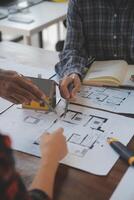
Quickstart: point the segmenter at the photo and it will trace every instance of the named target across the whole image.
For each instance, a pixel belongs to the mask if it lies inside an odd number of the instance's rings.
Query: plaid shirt
[[[122,0],[118,8],[113,4],[112,0],[70,0],[69,3],[67,18],[67,35],[65,43],[64,48],[60,55],[60,62],[56,64],[55,69],[58,74],[62,77],[68,75],[72,73],[76,73],[83,77],[86,73],[90,65],[92,58],[96,60],[124,59],[129,63],[134,64],[134,0]]]
[[[7,136],[2,136],[0,133],[0,200],[50,200],[46,194],[42,191],[37,189],[31,190],[29,193],[26,189],[18,173],[16,172],[14,164],[14,160],[12,155],[11,144],[10,138]]]

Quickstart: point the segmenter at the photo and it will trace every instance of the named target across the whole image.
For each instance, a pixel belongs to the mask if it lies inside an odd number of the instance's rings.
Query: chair
[[[56,51],[61,52],[63,49],[65,40],[64,42],[64,40],[60,40],[56,43],[55,47]],[[66,29],[67,27],[66,20],[67,19],[63,20],[63,24]]]

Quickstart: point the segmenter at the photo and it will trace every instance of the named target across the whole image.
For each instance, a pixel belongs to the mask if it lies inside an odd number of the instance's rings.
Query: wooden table
[[[119,182],[128,167],[126,163],[119,159],[112,169],[110,173],[106,176],[102,177],[93,175],[64,165],[60,165],[57,174],[54,189],[54,200],[108,200]],[[39,62],[39,60],[44,59],[40,62],[45,62],[43,54],[45,58],[49,64],[58,60],[57,55],[54,53],[47,52],[41,49],[25,46],[19,44],[6,42],[2,42],[0,45],[0,57],[4,56],[8,58],[14,57],[12,58],[19,61],[22,63],[30,63]],[[22,176],[27,186],[29,186],[32,180],[40,162],[40,158],[19,152],[15,151],[15,156],[17,169]],[[130,149],[134,150],[134,137],[129,144]],[[53,62],[51,56],[53,55],[54,57]],[[50,57],[47,55],[51,55]],[[32,54],[33,51],[33,56]],[[36,59],[35,57],[36,54]]]

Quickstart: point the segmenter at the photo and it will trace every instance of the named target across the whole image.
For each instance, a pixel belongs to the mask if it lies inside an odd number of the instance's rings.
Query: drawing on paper
[[[103,124],[107,122],[108,119],[94,115],[87,115],[80,112],[75,111],[71,110],[68,110],[66,115],[65,118],[62,114],[61,118],[60,125],[64,127],[76,127],[70,133],[65,135],[67,142],[71,144],[74,144],[73,148],[70,151],[70,153],[74,154],[77,156],[83,157],[88,151],[88,150],[93,148],[95,144],[100,144],[100,140],[102,146],[102,139],[106,138],[104,136]],[[85,133],[83,134],[79,133],[78,129],[77,131],[77,127],[79,127],[79,123],[85,130]],[[34,141],[34,144],[39,145],[39,138],[36,138],[38,139]],[[54,127],[55,123],[59,123],[57,119],[54,123],[53,121],[53,125]],[[53,128],[52,125],[51,128]]]
[[[75,101],[72,101],[72,103],[75,103],[81,105],[88,106],[96,108],[101,108],[99,109],[107,110],[115,112],[130,113],[134,113],[134,110],[130,108],[133,104],[134,96],[134,91],[125,89],[113,88],[100,87],[84,86],[84,84],[81,88],[80,92],[78,93]]]
[[[110,105],[111,107],[111,105],[115,106],[116,104],[116,106],[121,105],[122,102],[126,100],[131,93],[132,92],[124,90],[118,89],[112,89],[106,88],[92,87],[82,86],[82,90],[78,93],[78,96],[89,99],[95,101],[99,103],[100,102],[106,105]]]
[[[70,166],[95,174],[102,175],[106,175],[115,163],[119,157],[117,153],[111,148],[107,142],[107,137],[111,137],[117,138],[125,145],[127,145],[133,135],[134,126],[133,119],[110,113],[72,104],[69,104],[68,111],[65,118],[63,114],[64,110],[64,103],[60,102],[56,109],[58,116],[54,112],[45,113],[41,111],[39,112],[32,110],[18,109],[17,106],[12,106],[9,110],[4,113],[3,117],[1,117],[0,123],[1,129],[3,133],[8,133],[11,135],[13,143],[13,148],[20,151],[29,153],[41,157],[39,146],[40,140],[40,136],[46,131],[51,133],[55,130],[60,127],[64,127],[64,134],[67,140],[68,152],[67,156],[61,162]]]

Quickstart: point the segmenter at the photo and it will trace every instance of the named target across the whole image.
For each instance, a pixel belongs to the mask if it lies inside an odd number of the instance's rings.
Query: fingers
[[[22,88],[26,90],[33,99],[31,100],[35,100],[39,101],[44,99],[43,98],[47,97],[46,96],[43,91],[41,91],[31,80],[24,78],[26,77],[22,77],[18,76],[16,81],[19,85],[21,89]]]
[[[5,96],[4,98],[9,101],[15,104],[19,104],[19,102],[13,97],[9,96],[7,97]]]
[[[3,95],[4,97],[8,97],[11,98],[11,97],[17,100],[18,103],[28,103],[32,101],[33,100],[38,101],[38,99],[30,92],[23,88],[22,88],[13,82],[10,83],[6,82],[5,86],[5,90]]]
[[[17,104],[23,104],[24,103],[28,104],[30,101],[30,99],[25,97],[24,96],[19,94],[14,94],[16,95],[11,96],[11,98],[16,100]]]
[[[57,137],[54,135],[63,135],[64,129],[63,128],[59,128],[57,129],[51,134],[48,132],[44,132],[44,134],[40,137],[46,139],[50,137]]]
[[[75,97],[77,92],[79,91],[81,86],[81,82],[79,77],[77,74],[73,80],[74,82],[74,86],[75,86],[72,91],[71,94],[71,98],[74,98]]]
[[[69,76],[64,78],[63,79],[60,84],[60,92],[62,97],[66,99],[69,99],[70,97],[70,93],[68,89],[68,85],[73,81],[71,77]]]
[[[46,97],[43,91],[40,90],[36,85],[32,83],[32,81],[28,79],[23,76],[20,76],[17,72],[8,70],[2,70],[0,74],[0,96],[4,98],[8,99],[14,103],[28,103],[32,101],[32,100],[39,101],[37,102],[44,100],[45,96]]]
[[[18,87],[17,85],[17,88],[15,84],[10,90],[11,92],[12,90],[12,92],[17,99],[17,96],[21,97],[20,98],[20,103],[28,103],[32,101],[33,100],[37,101],[41,101],[42,100],[38,98],[31,92],[30,92],[24,88]]]
[[[41,143],[40,148],[41,146],[42,157],[45,159],[51,160],[53,162],[58,162],[62,159],[64,158],[67,153],[67,148],[66,139],[64,135],[63,134],[63,130],[64,132],[63,128],[60,128],[56,130],[51,134],[47,133],[44,133],[41,137]]]
[[[61,96],[66,99],[73,98],[75,97],[76,93],[80,90],[81,82],[79,76],[76,74],[72,74],[69,76],[64,77],[62,81],[60,83],[60,88]],[[71,82],[73,84],[73,88],[70,92],[68,88],[68,87]]]

